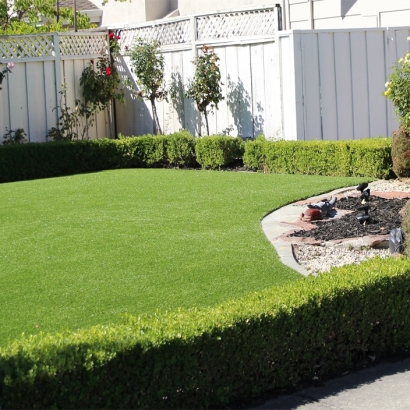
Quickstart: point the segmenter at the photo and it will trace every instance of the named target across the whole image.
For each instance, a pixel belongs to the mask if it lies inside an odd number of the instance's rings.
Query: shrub
[[[210,136],[196,139],[196,145],[195,150],[197,162],[204,168],[209,169],[219,169],[223,166],[226,166],[234,162],[234,159],[241,158],[244,152],[244,143],[242,139],[233,137],[221,136]]]
[[[367,363],[369,355],[375,354],[379,357],[396,354],[410,347],[410,260],[383,260],[376,258],[359,265],[343,266],[317,278],[312,277],[249,295],[239,300],[229,301],[215,308],[159,313],[136,318],[128,317],[123,324],[95,327],[71,333],[30,336],[17,341],[0,351],[0,403],[3,408],[45,408],[49,407],[76,408],[201,408],[224,407],[232,401],[249,399],[269,390],[292,388],[310,379],[348,370]]]
[[[186,131],[166,136],[146,136],[126,138],[120,135],[120,139],[116,140],[110,139],[56,142],[37,144],[15,144],[0,147],[0,182],[8,182],[31,179],[51,177],[119,168],[142,167],[162,167],[167,165],[190,166],[193,161],[193,137],[190,138]]]
[[[278,173],[341,176],[365,176],[377,178],[388,178],[391,173],[392,162],[391,157],[391,139],[385,138],[370,138],[372,139],[337,141],[264,141],[260,139],[245,144],[244,164],[249,168]]]
[[[407,201],[403,211],[402,228],[405,234],[405,240],[404,245],[405,249],[404,252],[407,257],[410,257],[410,200],[408,201]]]
[[[170,165],[179,166],[183,166],[194,165],[195,141],[194,137],[187,131],[181,131],[179,133],[167,136],[166,141],[166,157],[167,161]]]
[[[243,161],[249,169],[256,171],[259,170],[264,170],[264,166],[266,161],[264,148],[266,140],[263,136],[258,136],[255,141],[250,141],[246,142],[245,149],[243,157]]]
[[[391,151],[393,166],[393,170],[397,177],[410,177],[410,133],[406,131],[403,127],[401,127],[393,133],[392,152]]]
[[[398,117],[401,127],[410,132],[410,54],[408,51],[403,57],[396,61],[395,65],[392,68],[392,73],[389,75],[388,80],[385,85],[386,89],[383,96],[392,101],[394,109]]]

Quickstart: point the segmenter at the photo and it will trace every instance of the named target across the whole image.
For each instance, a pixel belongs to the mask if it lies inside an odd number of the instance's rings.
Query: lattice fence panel
[[[134,42],[137,38],[141,38],[147,41],[158,40],[163,46],[168,45],[188,43],[190,42],[190,20],[188,19],[151,26],[146,26],[127,29],[123,29],[120,34],[121,38],[120,43],[121,47],[121,51],[125,51],[131,48]]]
[[[106,54],[108,49],[108,43],[106,34],[99,35],[60,35],[60,56],[93,56],[102,54]]]
[[[0,37],[0,58],[5,59],[34,58],[52,57],[54,54],[53,36],[43,35],[40,36],[30,35],[28,36],[5,36]]]
[[[270,35],[275,33],[275,17],[274,8],[270,9],[245,11],[222,13],[197,17],[197,40],[201,41],[206,40],[233,38],[260,35]]]

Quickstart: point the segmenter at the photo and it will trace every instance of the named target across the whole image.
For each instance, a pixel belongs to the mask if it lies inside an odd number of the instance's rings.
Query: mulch
[[[364,211],[359,211],[356,209],[362,205],[359,197],[349,197],[338,199],[336,205],[336,209],[353,211],[351,213],[337,218],[335,217],[325,218],[324,220],[312,222],[317,227],[311,230],[302,230],[289,235],[293,237],[300,237],[313,238],[316,240],[326,241],[360,237],[371,235],[384,235],[389,234],[392,229],[401,227],[402,219],[400,212],[405,205],[408,199],[386,199],[375,196],[371,196],[368,203],[370,207],[369,211],[370,219],[366,224],[362,224],[358,221],[357,216],[364,215]]]

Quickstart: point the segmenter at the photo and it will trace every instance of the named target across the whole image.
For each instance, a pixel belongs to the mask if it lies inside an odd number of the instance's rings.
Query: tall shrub
[[[221,75],[218,64],[219,58],[215,52],[213,47],[209,47],[203,44],[202,50],[202,54],[195,60],[192,62],[196,65],[196,69],[194,79],[188,84],[185,95],[186,98],[191,98],[195,101],[200,114],[203,113],[205,117],[207,131],[207,135],[209,135],[208,113],[212,112],[213,108],[218,109],[218,103],[223,100],[221,85]]]
[[[154,125],[154,134],[162,134],[162,130],[158,118],[156,106],[156,100],[167,99],[167,92],[165,88],[164,75],[164,70],[165,66],[164,57],[160,51],[160,42],[156,41],[148,42],[139,38],[131,51],[130,56],[132,70],[135,74],[137,78],[137,83],[139,87],[138,96],[151,102]]]
[[[410,177],[410,53],[406,53],[403,57],[397,60],[385,85],[386,89],[383,95],[392,102],[400,124],[400,129],[394,134],[392,149],[393,169],[398,177]]]

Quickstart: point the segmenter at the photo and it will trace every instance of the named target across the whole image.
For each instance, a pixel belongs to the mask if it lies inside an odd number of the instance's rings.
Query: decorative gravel
[[[313,275],[324,272],[329,272],[332,267],[337,267],[349,264],[358,264],[368,259],[376,257],[385,258],[389,257],[390,253],[389,249],[376,249],[360,245],[360,239],[359,237],[354,245],[348,243],[336,244],[331,244],[324,242],[321,246],[294,244],[293,247],[294,256],[298,263],[304,267]],[[390,180],[386,181],[382,180],[369,183],[370,190],[380,192],[410,191],[410,185],[408,181]],[[344,197],[358,192],[355,190],[344,192]]]

